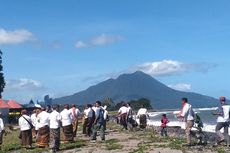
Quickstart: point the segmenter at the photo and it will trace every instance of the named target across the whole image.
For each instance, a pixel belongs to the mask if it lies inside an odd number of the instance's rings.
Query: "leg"
[[[216,130],[215,128],[216,133],[219,138],[218,142],[216,143],[220,143],[219,142],[224,140],[224,136],[223,135],[220,131],[224,126],[224,123],[220,122],[218,122],[216,126]]]
[[[229,141],[230,141],[229,138],[228,132],[229,124],[228,122],[225,122],[224,129],[224,136],[227,143],[227,147],[228,145],[229,147],[230,143]]]
[[[92,127],[92,135],[91,140],[96,140],[97,132],[97,128],[98,128],[97,124],[94,124]]]
[[[187,136],[187,144],[190,145],[191,145],[191,129],[193,125],[193,121],[187,121],[186,123],[186,127],[185,132]]]
[[[165,135],[164,134],[164,129],[165,128],[161,127],[161,136]]]
[[[100,134],[101,140],[105,140],[105,123],[101,125],[100,126]]]

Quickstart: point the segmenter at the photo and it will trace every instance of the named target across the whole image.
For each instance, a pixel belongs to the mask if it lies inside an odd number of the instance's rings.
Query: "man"
[[[26,110],[22,110],[21,112],[22,116],[19,118],[19,122],[20,132],[21,132],[20,134],[21,144],[22,148],[28,148],[28,149],[32,147],[32,129],[31,125],[32,127],[31,118],[27,115],[27,111]]]
[[[186,98],[182,98],[182,109],[178,115],[177,113],[177,117],[182,118],[184,119],[185,123],[185,132],[187,136],[187,145],[190,146],[191,146],[191,134],[192,136],[191,130],[194,124],[194,112],[191,104],[188,103],[188,99]]]
[[[144,105],[141,105],[141,107],[138,111],[137,116],[139,119],[139,125],[141,129],[145,129],[147,125],[147,116],[149,119],[149,116],[146,108],[144,108]]]
[[[55,104],[53,107],[53,111],[51,112],[49,116],[50,124],[50,142],[49,146],[52,152],[55,152],[59,150],[60,142],[60,125],[61,117],[59,111],[58,113],[58,108]]]
[[[2,114],[0,111],[0,148],[1,150],[1,146],[3,141],[2,142],[4,131],[4,123],[2,118]]]
[[[83,134],[85,134],[85,136],[89,136],[89,138],[92,132],[92,124],[94,123],[95,117],[95,113],[93,109],[92,110],[92,106],[91,104],[87,104],[83,114],[83,120],[84,118],[83,125]]]
[[[226,140],[227,142],[227,146],[229,146],[230,144],[228,132],[229,124],[229,117],[230,109],[230,105],[227,105],[226,103],[226,99],[225,97],[221,97],[219,98],[221,106],[218,109],[218,111],[213,113],[213,115],[217,115],[218,116],[217,119],[216,132],[220,139],[217,141],[217,145],[218,144],[223,141]],[[219,131],[223,128],[224,128],[224,135]]]
[[[92,135],[92,136],[91,140],[96,141],[97,130],[100,130],[100,136],[102,141],[106,140],[105,139],[105,123],[104,114],[104,110],[101,106],[101,102],[100,101],[96,101],[95,106],[95,118],[93,126]]]
[[[127,104],[124,102],[122,102],[122,107],[120,107],[120,110],[119,108],[117,116],[119,119],[119,123],[127,130],[128,130],[127,125],[127,121],[128,111],[129,111],[127,107]]]
[[[49,131],[50,133],[49,126],[49,113],[47,113],[45,108],[42,108],[40,113],[39,113],[37,117],[38,119],[38,129],[39,127],[38,131],[37,144],[37,146],[43,148],[48,147],[49,141]]]
[[[65,143],[72,142],[73,142],[73,133],[72,118],[72,113],[69,109],[69,105],[67,103],[64,107],[64,110],[60,113],[61,117],[61,121],[63,129],[64,137],[64,141]]]
[[[79,117],[81,113],[79,109],[75,107],[77,106],[74,104],[73,103],[71,110],[72,116],[73,120],[72,118],[73,132],[73,136],[76,137],[78,125],[78,117]]]

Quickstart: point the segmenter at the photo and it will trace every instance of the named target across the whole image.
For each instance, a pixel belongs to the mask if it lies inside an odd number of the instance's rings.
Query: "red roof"
[[[22,106],[15,101],[14,100],[10,100],[6,103],[8,104],[10,108],[22,108]]]
[[[0,108],[10,108],[10,106],[5,102],[1,99],[0,100]]]

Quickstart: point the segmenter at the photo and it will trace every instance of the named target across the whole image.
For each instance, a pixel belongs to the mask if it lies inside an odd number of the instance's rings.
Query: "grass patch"
[[[142,142],[137,145],[138,148],[133,150],[130,152],[128,153],[149,153],[146,151],[150,148],[148,144]]]
[[[118,145],[118,140],[116,139],[109,139],[111,140],[106,140],[105,143],[106,150],[111,150],[122,149],[123,147],[123,145],[119,144]]]
[[[69,143],[63,144],[60,146],[60,150],[64,150],[78,148],[85,146],[87,142],[86,140],[80,140],[80,139],[72,143]]]

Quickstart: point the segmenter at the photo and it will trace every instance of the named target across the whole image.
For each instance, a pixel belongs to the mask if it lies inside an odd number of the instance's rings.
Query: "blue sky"
[[[230,2],[226,0],[220,2],[209,0],[200,1],[168,0],[148,0],[144,1],[138,0],[118,0],[114,1],[102,0],[98,1],[80,0],[41,0],[37,1],[23,0],[19,1],[7,0],[0,0],[0,47],[3,52],[3,59],[4,73],[7,84],[6,88],[3,94],[3,99],[15,99],[22,103],[26,103],[31,99],[37,100],[42,100],[45,94],[50,94],[53,98],[72,94],[111,77],[115,77],[123,73],[130,73],[138,70],[142,70],[167,85],[173,88],[185,91],[196,92],[215,97],[223,96],[230,97],[229,80],[230,74],[229,70],[230,64],[229,58],[230,52]]]

